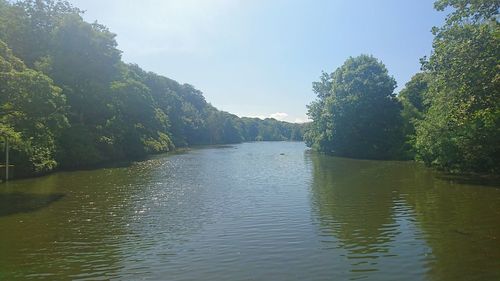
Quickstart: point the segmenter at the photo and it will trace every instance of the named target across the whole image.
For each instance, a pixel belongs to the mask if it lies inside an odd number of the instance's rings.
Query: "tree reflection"
[[[365,161],[331,157],[315,154],[310,155],[313,166],[313,177],[312,188],[313,204],[319,215],[321,232],[326,235],[333,235],[340,243],[341,247],[347,250],[347,258],[351,259],[374,258],[389,253],[388,244],[397,233],[393,226],[395,222],[393,215],[393,187],[388,179],[391,175],[386,172],[392,167],[391,162],[383,162]]]
[[[500,280],[500,224],[500,193],[498,189],[462,181],[449,180],[441,174],[411,162],[392,162],[353,160],[310,154],[309,158],[312,164],[313,174],[311,189],[313,207],[317,214],[324,247],[328,248],[332,245],[345,252],[345,256],[351,262],[351,271],[377,271],[393,273],[393,267],[407,267],[408,272],[400,271],[404,275],[426,276],[432,280]]]
[[[500,194],[499,190],[486,185],[480,185],[472,181],[458,181],[443,174],[425,169],[415,169],[414,178],[402,188],[407,203],[415,212],[415,217],[424,233],[428,244],[432,249],[432,255],[429,255],[428,262],[430,268],[429,277],[433,280],[500,280],[500,223]]]

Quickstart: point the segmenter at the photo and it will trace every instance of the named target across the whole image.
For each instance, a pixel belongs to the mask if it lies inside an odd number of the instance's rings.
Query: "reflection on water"
[[[405,200],[410,207],[415,210],[415,217],[424,233],[424,237],[432,249],[433,256],[429,259],[430,270],[429,274],[433,280],[498,280],[500,276],[500,223],[500,189],[466,183],[462,181],[458,183],[453,179],[447,181],[438,175],[424,177],[420,171],[410,186],[408,183],[402,191],[406,194]]]
[[[110,279],[187,280],[493,280],[500,280],[500,189],[482,186],[467,180],[452,179],[413,163],[352,160],[318,155],[305,150],[304,143],[250,143],[231,146],[209,147],[171,156],[161,156],[129,166],[77,172],[61,173],[42,178],[11,182],[0,186],[0,280],[106,280]]]
[[[500,276],[500,190],[477,185],[470,185],[471,181],[457,181],[410,162],[392,162],[355,160],[310,154],[313,165],[313,180],[312,187],[313,207],[318,213],[325,246],[340,247],[346,251],[345,257],[351,261],[352,278],[356,278],[358,272],[375,272],[369,277],[384,280],[383,275],[392,272],[391,276],[404,276],[416,279],[449,280],[497,280]]]
[[[396,280],[403,276],[417,280],[425,271],[425,256],[430,250],[427,244],[418,237],[422,234],[415,223],[413,211],[406,205],[399,190],[402,184],[400,180],[415,167],[411,164],[406,163],[356,160],[312,154],[310,156],[313,166],[313,180],[311,189],[313,201],[313,209],[317,211],[319,216],[321,233],[325,248],[339,248],[345,251],[343,255],[349,263],[350,277],[355,279],[370,275],[372,279],[387,280],[387,278]]]
[[[124,168],[64,173],[60,173],[45,177],[11,182],[0,186],[0,197],[6,200],[15,199],[1,208],[9,215],[0,218],[0,280],[75,280],[79,279],[96,280],[106,280],[116,276],[121,266],[119,262],[120,250],[118,246],[128,242],[125,238],[128,231],[127,227],[133,219],[132,208],[137,191],[127,186],[139,186],[135,176],[138,171],[134,166],[130,169]],[[142,180],[147,182],[149,178],[149,171],[141,170]],[[30,210],[30,212],[20,212],[20,210]]]

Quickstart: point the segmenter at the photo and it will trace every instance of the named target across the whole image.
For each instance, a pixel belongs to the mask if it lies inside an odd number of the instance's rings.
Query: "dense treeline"
[[[308,106],[308,113],[313,122],[304,137],[308,145],[319,151],[341,156],[375,159],[415,159],[450,172],[475,172],[489,174],[500,174],[500,31],[498,19],[500,4],[499,0],[437,0],[434,7],[440,11],[451,10],[443,27],[435,27],[432,31],[434,35],[433,50],[430,56],[422,59],[422,72],[415,75],[397,95],[393,92],[397,85],[382,63],[371,56],[363,55],[349,59],[332,74],[324,73],[319,82],[313,83],[313,89],[319,98]]]
[[[81,16],[82,12],[65,1],[51,0],[26,0],[13,3],[0,0],[0,136],[7,136],[12,144],[11,162],[16,165],[16,176],[46,173],[58,167],[67,168],[87,167],[110,161],[141,158],[149,154],[170,151],[174,148],[198,144],[215,144],[262,140],[302,140],[303,125],[282,122],[272,119],[243,118],[218,110],[207,102],[200,91],[187,84],[181,84],[171,79],[142,70],[139,66],[122,62],[114,35],[104,26],[97,23],[86,23]]]

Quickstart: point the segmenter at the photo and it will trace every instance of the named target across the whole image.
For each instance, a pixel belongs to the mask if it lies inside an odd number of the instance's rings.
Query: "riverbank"
[[[175,148],[175,150],[164,153],[154,154],[150,154],[143,158],[137,159],[106,162],[91,166],[68,169],[58,169],[42,174],[21,177],[11,178],[9,181],[19,180],[33,178],[38,178],[50,175],[54,173],[61,172],[89,171],[107,168],[121,168],[128,167],[134,163],[146,161],[154,157],[160,157],[163,155],[174,155],[187,153],[194,149],[218,148],[222,149],[245,143],[264,143],[268,142],[275,143],[285,143],[292,142],[303,143],[303,141],[252,141],[248,142],[227,144],[217,144],[195,145],[188,147],[183,147]],[[487,186],[500,188],[500,175],[490,174],[466,173],[450,173],[434,167],[427,167],[435,171],[436,171],[441,179],[454,183],[461,184],[469,184]],[[398,162],[408,162],[424,164],[424,163],[413,160],[399,159],[394,160],[366,159],[336,156],[322,153],[309,149],[310,152],[320,154],[329,157],[340,158],[363,161]],[[5,180],[0,179],[0,184],[5,183]]]
[[[127,167],[134,163],[139,162],[145,161],[153,157],[164,155],[174,155],[179,154],[186,153],[194,149],[200,149],[212,147],[218,147],[223,148],[228,146],[232,146],[243,143],[273,142],[304,142],[302,141],[289,141],[278,140],[274,141],[253,141],[237,143],[211,144],[202,144],[183,147],[177,147],[173,150],[168,152],[159,153],[155,153],[149,154],[144,157],[133,159],[129,159],[109,161],[104,162],[93,165],[69,168],[57,168],[51,171],[43,173],[28,175],[23,175],[15,177],[10,176],[9,181],[22,180],[20,179],[38,178],[50,175],[51,174],[59,172],[78,171],[89,171],[98,169],[107,168]],[[5,182],[5,178],[0,177],[0,184]],[[14,169],[11,169],[11,171],[15,171],[15,166],[12,166]]]

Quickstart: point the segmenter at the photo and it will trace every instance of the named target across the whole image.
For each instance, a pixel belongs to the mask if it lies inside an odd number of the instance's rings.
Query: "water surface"
[[[355,160],[318,155],[307,151],[303,143],[285,142],[274,143],[264,142],[198,149],[183,154],[157,156],[150,160],[125,167],[86,171],[58,173],[42,178],[17,181],[0,185],[0,280],[310,280],[500,280],[500,188],[452,179],[413,162],[373,161]]]

